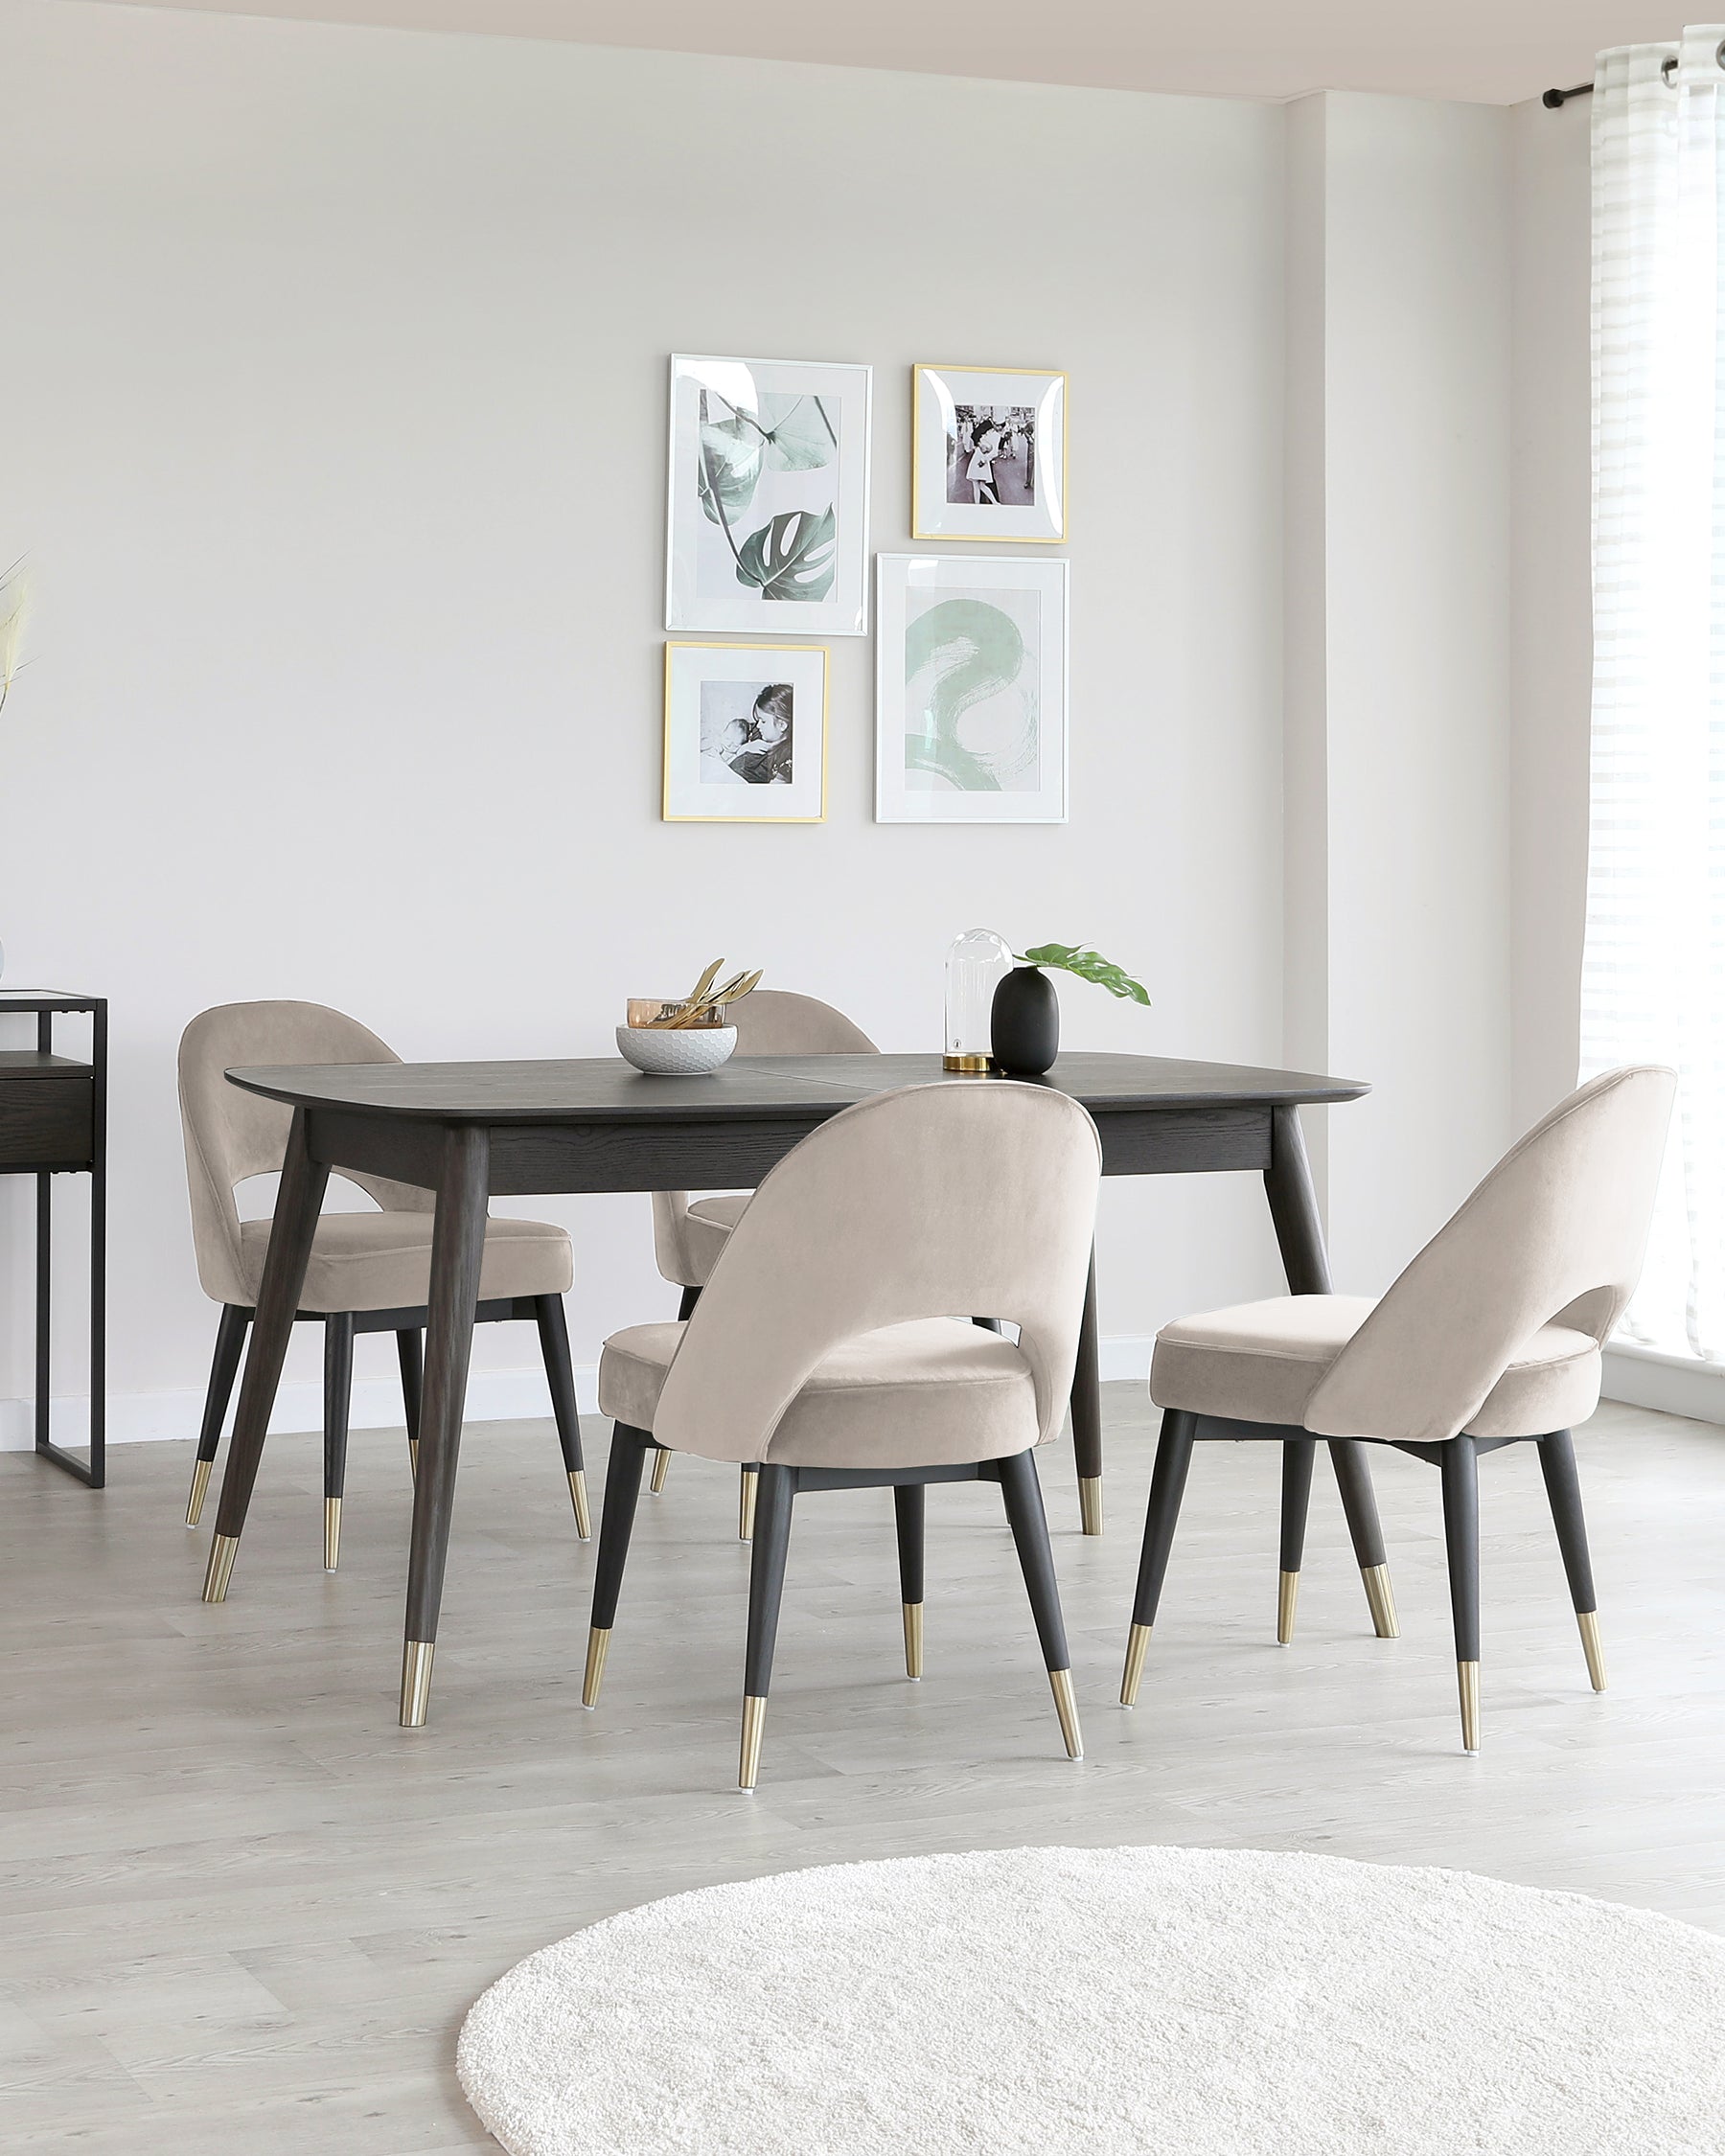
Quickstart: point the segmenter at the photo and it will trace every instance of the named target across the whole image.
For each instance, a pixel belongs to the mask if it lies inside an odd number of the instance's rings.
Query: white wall
[[[1288,1021],[1291,1051],[1374,1085],[1368,1100],[1328,1112],[1326,1169],[1330,1241],[1338,1287],[1378,1293],[1500,1153],[1510,1135],[1508,947],[1510,195],[1507,114],[1492,107],[1331,93],[1297,104],[1289,125],[1288,595]]]
[[[188,1434],[213,1331],[191,1264],[172,1080],[174,1041],[190,1014],[224,998],[302,995],[356,1011],[409,1056],[601,1053],[627,993],[673,987],[718,952],[842,1003],[888,1047],[934,1045],[945,943],[978,919],[1017,937],[1083,936],[1145,972],[1156,1001],[1147,1017],[1077,987],[1062,998],[1071,1044],[1274,1062],[1281,1051],[1280,612],[1282,114],[1262,106],[178,14],[53,0],[0,0],[0,196],[7,214],[0,561],[31,549],[42,587],[34,653],[0,739],[0,925],[11,979],[65,981],[113,998],[112,1384],[117,1433]],[[830,822],[817,829],[666,827],[656,820],[665,358],[673,349],[872,360],[877,371],[875,545],[907,543],[908,366],[919,358],[1062,365],[1072,375],[1073,819],[1061,830],[910,830],[871,824],[869,648],[836,645]],[[1277,1273],[1254,1178],[1111,1187],[1101,1231],[1104,1330],[1140,1337],[1173,1312],[1272,1289]],[[546,1202],[575,1230],[577,1360],[611,1327],[665,1311],[641,1199]],[[22,1186],[0,1192],[0,1400],[28,1393],[27,1205]],[[534,1403],[531,1341],[511,1327],[479,1342],[474,1408]],[[1354,1035],[1351,1060],[1380,1081],[1400,1067]],[[287,1421],[314,1419],[310,1387],[286,1396]],[[79,1341],[69,1274],[61,1352]]]

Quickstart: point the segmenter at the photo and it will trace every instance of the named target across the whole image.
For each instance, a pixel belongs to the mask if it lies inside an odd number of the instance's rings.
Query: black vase
[[[1059,1041],[1059,1002],[1053,983],[1037,966],[1019,966],[1004,975],[997,985],[991,1008],[991,1044],[994,1062],[1006,1074],[1037,1077],[1046,1072],[1056,1060]]]

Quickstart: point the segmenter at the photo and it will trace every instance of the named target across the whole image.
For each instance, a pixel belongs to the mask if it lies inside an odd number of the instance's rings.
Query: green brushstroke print
[[[957,739],[960,721],[973,706],[1014,687],[1024,665],[1025,646],[1019,628],[1000,608],[977,599],[954,598],[938,603],[908,624],[906,634],[906,686],[926,667],[933,668],[934,679],[922,713],[907,713],[906,769],[938,776],[959,791],[1002,791],[1000,770],[1003,760],[1011,768],[1034,757],[1037,722],[1034,690],[1020,689],[1024,710],[1024,731],[1015,755],[981,757],[966,749]]]

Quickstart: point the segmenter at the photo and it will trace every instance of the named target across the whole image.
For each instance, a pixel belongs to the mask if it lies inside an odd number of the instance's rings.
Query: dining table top
[[[1004,1081],[992,1073],[959,1078],[944,1070],[938,1053],[735,1056],[712,1073],[683,1078],[642,1074],[615,1056],[564,1060],[476,1061],[235,1067],[225,1074],[238,1087],[294,1107],[393,1118],[495,1125],[704,1119],[740,1121],[773,1116],[824,1098],[836,1108],[888,1090],[925,1083],[1031,1083],[1062,1090],[1095,1112],[1224,1106],[1276,1106],[1350,1101],[1369,1090],[1364,1082],[1266,1067],[1099,1051],[1063,1054],[1044,1078]]]

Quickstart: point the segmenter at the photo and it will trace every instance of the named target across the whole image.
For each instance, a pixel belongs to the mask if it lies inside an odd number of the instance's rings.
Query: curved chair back
[[[245,1304],[249,1298],[240,1265],[241,1227],[235,1186],[251,1177],[281,1170],[293,1112],[227,1083],[224,1074],[229,1067],[294,1064],[368,1064],[402,1060],[360,1022],[333,1009],[299,1001],[259,1001],[214,1007],[192,1021],[181,1035],[178,1080],[195,1249],[201,1285],[218,1302]],[[433,1211],[433,1193],[356,1172],[342,1171],[388,1211]]]
[[[738,1029],[737,1055],[879,1053],[869,1037],[841,1012],[818,998],[792,992],[756,989],[729,1007],[729,1018]],[[656,1257],[661,1275],[679,1284],[698,1285],[700,1269],[692,1263],[685,1242],[683,1221],[689,1204],[687,1192],[656,1192],[652,1195]]]
[[[1516,1355],[1541,1326],[1556,1319],[1603,1342],[1633,1294],[1644,1252],[1676,1081],[1673,1070],[1648,1065],[1603,1073],[1566,1099],[1516,1144],[1392,1286],[1313,1393],[1304,1423],[1313,1433],[1440,1443],[1466,1428]]]
[[[1058,1431],[1070,1389],[1092,1247],[1100,1168],[1100,1141],[1088,1112],[1064,1093],[1029,1084],[962,1080],[888,1091],[840,1112],[807,1136],[770,1172],[732,1232],[684,1332],[655,1412],[654,1434],[673,1448],[729,1461],[769,1459],[771,1432],[816,1365],[846,1339],[908,1320],[981,1310],[1016,1324],[1035,1381],[1040,1443]]]

